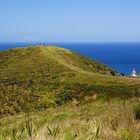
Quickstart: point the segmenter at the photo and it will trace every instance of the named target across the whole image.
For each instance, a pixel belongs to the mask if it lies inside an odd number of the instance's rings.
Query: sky
[[[140,0],[0,0],[0,42],[140,42]]]

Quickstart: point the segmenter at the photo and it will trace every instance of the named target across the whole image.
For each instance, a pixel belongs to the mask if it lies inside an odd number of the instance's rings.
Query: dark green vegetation
[[[49,107],[54,106],[62,105],[66,103],[74,100],[82,103],[88,101],[89,101],[93,98],[104,99],[109,100],[114,97],[121,98],[127,98],[137,96],[139,96],[140,92],[139,87],[139,79],[123,78],[118,76],[118,73],[112,69],[91,59],[66,49],[49,46],[36,46],[34,47],[29,47],[12,49],[5,51],[0,51],[0,117],[11,114],[14,114],[20,112],[28,112],[45,109]]]
[[[140,120],[140,103],[139,103],[135,105],[134,108],[135,119]]]

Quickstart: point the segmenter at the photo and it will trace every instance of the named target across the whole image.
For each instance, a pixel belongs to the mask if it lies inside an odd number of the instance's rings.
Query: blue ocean
[[[58,47],[63,47],[74,51],[82,54],[89,57],[101,62],[113,68],[119,72],[122,73],[129,75],[134,67],[137,72],[137,74],[140,74],[140,43],[44,43],[46,44],[60,46]],[[36,45],[40,43],[0,43],[0,50],[5,50],[11,48],[27,46],[32,45]]]

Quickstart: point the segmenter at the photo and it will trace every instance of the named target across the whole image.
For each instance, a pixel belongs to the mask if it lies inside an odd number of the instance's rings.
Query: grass
[[[122,101],[116,99],[109,101],[103,101],[99,100],[78,106],[73,104],[67,104],[67,105],[55,108],[51,108],[46,111],[40,112],[33,114],[29,115],[27,121],[25,115],[9,116],[10,117],[0,119],[1,124],[0,128],[1,136],[7,139],[13,137],[13,129],[15,131],[14,136],[19,137],[19,131],[21,135],[22,128],[27,128],[28,132],[24,130],[22,136],[28,139],[32,138],[37,140],[42,138],[47,140],[50,139],[55,140],[53,139],[60,140],[70,140],[74,139],[79,140],[98,139],[105,140],[103,139],[112,140],[122,139],[131,140],[136,140],[140,139],[139,132],[140,134],[139,125],[139,121],[135,120],[135,115],[133,111],[133,107],[139,102],[139,99],[133,97],[133,99]]]

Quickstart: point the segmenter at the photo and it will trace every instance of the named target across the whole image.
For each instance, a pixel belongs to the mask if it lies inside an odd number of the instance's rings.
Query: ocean
[[[129,75],[134,67],[137,72],[137,74],[140,74],[140,43],[44,43],[46,44],[53,45],[69,49],[84,55],[94,59],[103,63],[111,67],[121,73],[123,73]],[[0,50],[5,50],[10,48],[21,47],[25,46],[36,45],[40,43],[0,43]]]

